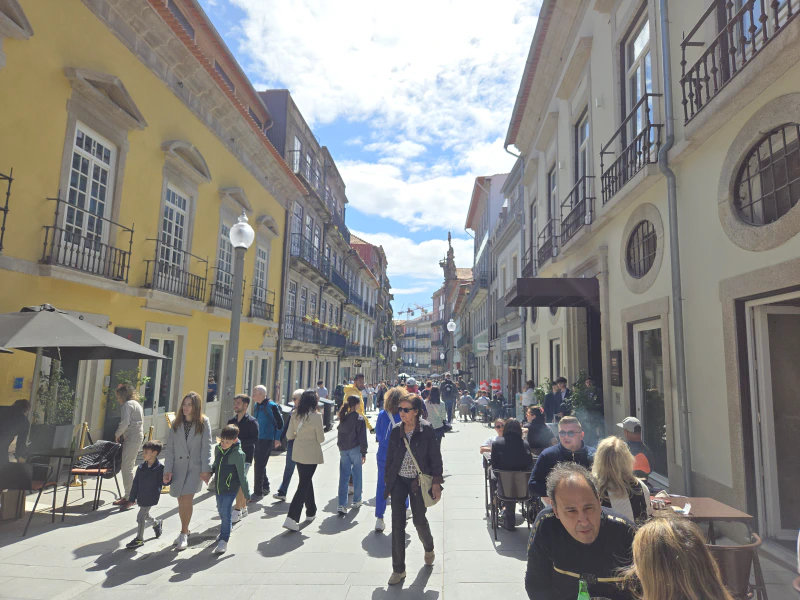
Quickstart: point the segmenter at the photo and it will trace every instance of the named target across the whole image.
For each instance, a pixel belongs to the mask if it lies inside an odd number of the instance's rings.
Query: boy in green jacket
[[[217,506],[221,521],[220,534],[217,539],[218,543],[214,550],[215,555],[226,552],[232,525],[232,512],[234,502],[240,487],[247,501],[251,498],[245,473],[245,456],[238,439],[239,430],[236,425],[228,424],[222,430],[220,436],[220,442],[215,449],[215,458],[212,470],[215,476],[215,491],[217,495]]]

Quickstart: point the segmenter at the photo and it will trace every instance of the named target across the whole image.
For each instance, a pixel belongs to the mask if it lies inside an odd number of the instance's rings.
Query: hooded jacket
[[[340,451],[348,451],[360,446],[362,456],[366,456],[367,452],[367,445],[366,425],[364,417],[356,412],[348,412],[340,421],[337,430],[338,434],[337,445]]]
[[[591,471],[594,457],[595,449],[582,443],[582,448],[575,452],[568,450],[560,443],[555,446],[550,447],[541,452],[536,462],[529,481],[529,489],[535,495],[541,497],[547,497],[546,480],[548,475],[555,465],[561,462],[575,462],[585,467]]]
[[[248,483],[244,471],[245,455],[238,440],[225,451],[219,444],[215,449],[215,458],[213,466],[213,473],[215,477],[215,492],[220,495],[237,494],[241,487],[246,500],[250,499],[250,495]]]

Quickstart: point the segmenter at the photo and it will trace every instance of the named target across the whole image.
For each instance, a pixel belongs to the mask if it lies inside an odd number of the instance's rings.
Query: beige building
[[[574,382],[580,371],[591,371],[604,388],[607,433],[620,433],[614,424],[630,414],[642,419],[645,440],[655,453],[654,478],[674,492],[714,497],[757,516],[757,529],[764,538],[792,539],[800,526],[800,484],[795,474],[800,452],[793,438],[800,422],[797,345],[800,324],[800,154],[798,128],[800,121],[800,21],[784,2],[748,1],[738,13],[721,0],[670,0],[669,15],[662,15],[660,0],[544,0],[506,140],[520,151],[524,165],[526,252],[522,277],[505,297],[509,304],[528,306],[526,376],[537,380],[562,375]]]
[[[434,316],[432,312],[426,312],[413,319],[400,321],[402,330],[401,346],[398,350],[401,354],[403,365],[399,367],[401,372],[405,372],[417,378],[426,378],[432,371],[431,345],[432,327]]]

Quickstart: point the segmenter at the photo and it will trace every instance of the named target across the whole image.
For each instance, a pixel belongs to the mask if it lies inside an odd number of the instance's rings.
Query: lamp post
[[[236,393],[236,385],[238,366],[238,351],[243,289],[244,258],[247,250],[253,243],[255,236],[253,228],[248,224],[248,219],[243,211],[236,224],[231,227],[229,234],[229,238],[234,250],[234,265],[230,331],[228,349],[228,362],[225,374],[225,380],[224,391],[229,414],[233,409],[233,398]]]
[[[455,349],[455,335],[454,333],[456,329],[456,325],[452,318],[451,318],[448,323],[447,322],[446,328],[449,333],[453,334],[453,341],[452,348]],[[451,369],[448,370],[453,371],[452,367],[452,363],[451,365]]]

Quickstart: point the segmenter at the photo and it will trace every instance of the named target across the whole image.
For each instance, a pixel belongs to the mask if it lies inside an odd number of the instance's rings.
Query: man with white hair
[[[253,414],[259,424],[259,438],[257,442],[254,459],[254,488],[249,502],[258,502],[270,491],[266,468],[270,455],[277,439],[279,443],[283,426],[283,417],[279,406],[267,397],[267,391],[265,386],[260,385],[253,387],[252,398],[255,403]]]

